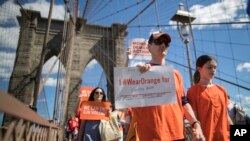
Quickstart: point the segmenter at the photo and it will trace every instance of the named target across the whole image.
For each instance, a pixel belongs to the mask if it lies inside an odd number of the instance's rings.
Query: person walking
[[[187,100],[184,96],[184,91],[182,79],[181,75],[178,71],[174,69],[174,81],[176,92],[177,99],[177,103],[173,104],[167,104],[155,106],[141,107],[131,108],[131,112],[132,118],[128,135],[127,136],[126,141],[136,140],[137,141],[162,141],[185,140],[184,117],[185,116],[193,126],[194,134],[194,139],[201,140],[205,140],[200,126],[194,114],[190,105]],[[167,33],[163,32],[152,33],[148,41],[148,48],[152,58],[149,62],[145,64],[137,65],[138,68],[141,73],[148,71],[151,67],[165,65],[165,57],[167,53],[168,48],[171,41],[171,37]],[[136,135],[130,135],[134,133]]]
[[[213,83],[213,79],[216,73],[217,66],[217,62],[214,57],[207,55],[201,55],[196,62],[196,71],[194,75],[194,80],[195,84],[188,89],[187,94],[188,99],[200,123],[202,130],[207,141],[229,141],[230,139],[229,124],[232,124],[229,115],[228,117],[227,107],[229,103],[228,96],[225,88],[219,85]]]
[[[101,141],[101,139],[99,129],[99,125],[101,120],[81,120],[80,128],[79,130],[78,141]],[[96,87],[95,90],[94,88],[90,94],[88,101],[106,102],[106,95],[104,91],[101,87]]]
[[[79,124],[79,120],[75,115],[71,114],[69,119],[67,123],[67,127],[66,132],[67,135],[66,136],[68,140],[68,141],[72,141],[73,140],[77,137],[78,133]]]

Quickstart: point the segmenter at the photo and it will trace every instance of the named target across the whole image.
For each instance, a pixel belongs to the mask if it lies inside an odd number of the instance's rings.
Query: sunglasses
[[[100,95],[98,94],[103,95],[103,92],[95,92],[95,95]]]
[[[167,40],[165,39],[167,38],[160,38],[162,39],[157,39],[153,40],[153,43],[156,45],[161,45],[164,44],[167,48],[169,45],[169,44]]]

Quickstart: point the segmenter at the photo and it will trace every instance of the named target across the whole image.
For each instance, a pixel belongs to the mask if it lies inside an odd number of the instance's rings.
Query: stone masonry
[[[71,48],[72,54],[70,73],[70,80],[69,87],[68,94],[64,93],[68,98],[66,102],[67,106],[66,115],[75,112],[78,102],[79,91],[81,84],[81,76],[86,66],[92,59],[96,59],[102,67],[105,73],[107,79],[109,100],[114,103],[113,67],[125,66],[126,58],[124,43],[124,39],[127,34],[126,29],[126,25],[120,24],[112,24],[111,27],[105,27],[97,25],[88,25],[84,19],[78,18],[75,24],[75,31],[73,37],[67,37],[70,38],[74,38],[72,45],[67,45],[64,53],[68,58],[67,53]],[[40,60],[47,23],[47,19],[41,17],[40,12],[25,10],[28,15],[21,11],[22,16],[18,18],[20,26],[20,33],[15,62],[9,85],[9,89],[8,91],[25,104],[30,105],[34,102],[34,95],[35,81],[34,79],[36,75],[38,66]],[[61,49],[63,28],[63,21],[57,20],[51,20],[51,27],[49,35],[44,63],[52,57],[58,55]],[[66,69],[67,59],[63,60],[60,60]]]

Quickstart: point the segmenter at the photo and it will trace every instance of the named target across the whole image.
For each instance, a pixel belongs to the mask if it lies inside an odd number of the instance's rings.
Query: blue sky
[[[193,35],[194,41],[189,44],[192,68],[195,69],[195,61],[196,57],[202,54],[209,54],[215,56],[218,62],[218,71],[216,76],[226,80],[249,88],[250,78],[250,35],[250,25],[238,22],[249,22],[249,18],[246,14],[246,0],[189,0],[189,10],[196,18],[193,24]],[[182,2],[187,7],[186,0],[158,0],[155,4],[151,6],[137,18],[128,25],[128,34],[125,40],[125,46],[129,48],[129,42],[135,38],[143,38],[147,39],[150,33],[159,30],[167,31],[172,36],[172,41],[167,56],[167,64],[171,65],[180,71],[183,77],[185,89],[190,86],[189,80],[188,69],[180,65],[187,66],[187,60],[185,52],[185,47],[180,39],[176,29],[175,23],[169,20],[175,13],[178,8],[178,3]],[[19,27],[16,20],[16,15],[20,15],[19,6],[13,4],[13,0],[0,2],[0,51],[0,55],[2,59],[0,63],[0,89],[7,90],[8,79],[11,73],[14,62],[16,45],[18,40]],[[91,8],[87,11],[86,16],[89,24],[99,24],[109,26],[115,22],[126,23],[131,19],[149,3],[149,0],[141,1],[136,5],[134,0],[118,0],[108,4],[108,0],[97,0],[91,3]],[[57,63],[46,83],[46,87],[39,100],[41,103],[45,104],[45,96],[47,99],[49,114],[45,112],[43,116],[51,118],[54,104],[57,69],[59,63]],[[227,90],[233,101],[241,103],[250,113],[250,107],[248,107],[250,100],[250,91],[243,89],[217,79],[215,79],[215,83],[223,85]],[[92,61],[89,65],[83,73],[83,81],[82,85],[91,86],[98,86],[101,77],[102,87],[106,83],[103,77],[102,70],[96,61]],[[42,17],[47,17],[49,9],[49,1],[43,0],[22,0],[22,4],[24,8],[40,11]],[[64,15],[64,8],[62,4],[63,0],[55,0],[56,4],[52,16],[55,19],[63,19]],[[53,63],[57,59],[54,57],[44,65],[43,72],[44,77]],[[79,15],[82,15],[82,11],[85,1],[81,0],[79,6]],[[232,23],[233,22],[236,24],[207,24],[210,23]],[[108,6],[104,7],[105,3]]]

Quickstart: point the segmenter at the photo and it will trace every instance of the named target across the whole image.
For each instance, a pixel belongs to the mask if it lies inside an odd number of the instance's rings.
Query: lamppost
[[[193,16],[188,12],[184,10],[184,6],[181,2],[179,5],[179,8],[176,13],[171,19],[172,21],[176,21],[177,23],[177,29],[180,36],[182,40],[186,47],[186,51],[188,64],[189,74],[191,86],[193,84],[192,73],[190,58],[189,49],[188,45],[192,38],[191,34],[190,33],[191,22],[195,20],[195,17]]]

